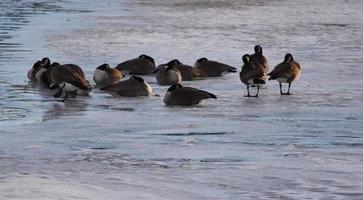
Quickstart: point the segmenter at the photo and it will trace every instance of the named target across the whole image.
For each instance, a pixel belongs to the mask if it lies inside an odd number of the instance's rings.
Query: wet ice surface
[[[43,7],[48,8],[23,17],[26,22],[1,38],[0,62],[0,199],[80,199],[239,199],[243,198],[266,199],[363,199],[363,132],[363,95],[361,75],[362,51],[363,4],[359,1],[312,1],[308,3],[289,1],[163,1],[98,1],[91,4],[74,0],[63,2],[46,1]],[[105,62],[114,65],[143,53],[152,55],[159,64],[175,58],[192,65],[197,58],[205,57],[240,67],[242,53],[252,53],[254,44],[261,44],[271,67],[282,61],[285,52],[291,52],[303,68],[302,79],[292,85],[293,96],[279,96],[277,82],[269,82],[258,99],[244,98],[245,88],[239,81],[238,74],[230,74],[224,77],[183,83],[216,93],[219,100],[210,100],[194,107],[181,108],[165,107],[161,100],[167,87],[157,85],[153,76],[143,77],[153,85],[155,96],[147,98],[113,98],[106,94],[95,91],[90,96],[70,100],[64,103],[54,101],[49,92],[27,82],[26,72],[36,59],[47,56],[56,61],[79,64],[91,80],[94,68]],[[9,27],[10,16],[1,16],[2,26]],[[1,3],[1,9],[10,10]],[[30,6],[15,4],[23,8]]]

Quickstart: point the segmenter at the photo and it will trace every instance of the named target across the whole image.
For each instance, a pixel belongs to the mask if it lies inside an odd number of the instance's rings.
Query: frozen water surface
[[[167,0],[147,1],[108,0],[87,2],[79,0],[59,1],[16,1],[4,0],[0,5],[0,199],[219,199],[363,199],[363,67],[363,2],[356,0],[286,1],[211,1]],[[240,82],[237,73],[218,78],[183,83],[216,93],[219,100],[208,100],[197,106],[184,108],[163,106],[162,98],[167,87],[157,85],[153,76],[143,77],[153,85],[155,96],[147,98],[113,98],[106,94],[95,91],[88,97],[78,97],[62,103],[54,101],[49,92],[29,83],[25,74],[37,59],[47,56],[56,62],[80,64],[91,81],[93,69],[105,62],[114,65],[143,53],[153,56],[158,64],[177,58],[188,64],[193,64],[196,59],[203,57],[227,63],[233,66],[241,66],[241,56],[245,53],[252,53],[254,44],[262,45],[271,68],[282,61],[285,53],[291,52],[303,68],[302,79],[293,83],[293,96],[280,96],[277,82],[269,82],[258,99],[244,98],[245,88]]]

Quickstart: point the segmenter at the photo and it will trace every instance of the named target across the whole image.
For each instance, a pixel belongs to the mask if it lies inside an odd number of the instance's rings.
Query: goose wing
[[[65,64],[67,65],[60,65],[55,67],[51,69],[50,74],[51,79],[52,83],[59,84],[63,82],[69,83],[81,89],[86,90],[90,89],[90,87],[86,80],[83,72],[81,68],[75,65],[69,64]]]
[[[283,62],[275,66],[275,68],[269,73],[267,74],[271,77],[269,78],[270,80],[275,79],[280,76],[281,73],[284,73],[285,70],[288,66],[286,62]]]
[[[217,98],[214,94],[201,90],[195,88],[187,87],[183,87],[183,88],[175,90],[173,93],[173,94],[177,99],[179,105],[191,105],[198,104],[201,100],[209,98]]]

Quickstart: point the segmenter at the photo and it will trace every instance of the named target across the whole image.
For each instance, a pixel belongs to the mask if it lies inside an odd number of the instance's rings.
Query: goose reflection
[[[42,121],[46,121],[51,120],[58,119],[64,116],[68,117],[71,116],[82,116],[86,114],[87,109],[89,105],[86,98],[79,98],[75,99],[70,99],[66,101],[62,102],[59,102],[55,101],[49,104],[48,107],[44,112],[42,117]]]

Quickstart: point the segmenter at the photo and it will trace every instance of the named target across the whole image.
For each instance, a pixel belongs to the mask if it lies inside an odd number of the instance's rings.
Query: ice
[[[223,199],[363,199],[363,181],[363,92],[362,87],[363,9],[362,2],[357,0],[286,1],[216,1],[165,0],[149,1],[108,0],[87,2],[79,0],[61,1],[5,1],[0,3],[0,17],[0,63],[0,199]],[[218,100],[205,100],[201,105],[189,107],[166,107],[162,100],[167,87],[157,85],[154,76],[143,76],[153,87],[154,96],[135,98],[116,98],[96,90],[87,97],[79,97],[62,102],[55,101],[51,92],[27,81],[26,73],[35,61],[46,56],[55,62],[80,64],[90,81],[95,67],[106,62],[113,66],[127,59],[146,54],[153,56],[158,64],[177,58],[190,66],[202,56],[238,67],[242,65],[241,55],[252,52],[255,44],[261,44],[271,69],[283,60],[285,53],[291,52],[302,67],[302,78],[292,84],[292,96],[280,96],[277,82],[269,80],[257,99],[245,98],[246,88],[240,81],[237,73],[216,78],[182,83],[217,94]]]

